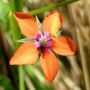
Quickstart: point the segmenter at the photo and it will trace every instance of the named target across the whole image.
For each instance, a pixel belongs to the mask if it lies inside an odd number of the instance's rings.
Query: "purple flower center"
[[[47,47],[51,47],[53,45],[53,41],[51,36],[48,32],[44,32],[44,34],[43,36],[40,32],[38,33],[37,33],[35,37],[36,41],[35,42],[36,47],[41,49]]]

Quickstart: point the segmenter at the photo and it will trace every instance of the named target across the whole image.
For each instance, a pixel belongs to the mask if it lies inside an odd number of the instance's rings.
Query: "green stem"
[[[24,81],[24,74],[22,66],[19,66],[19,90],[25,90]]]
[[[65,0],[62,2],[58,3],[51,6],[46,7],[35,10],[30,11],[29,13],[33,15],[43,13],[43,12],[53,10],[60,6],[64,6],[70,3],[77,1],[80,1],[78,0]]]
[[[19,42],[15,42],[21,38],[21,34],[18,26],[16,23],[15,18],[14,20],[13,14],[11,18],[13,30],[12,31],[13,40],[15,44],[16,48],[18,47],[20,43]],[[13,13],[17,11],[20,11],[18,12],[22,11],[23,5],[23,0],[10,0],[10,5],[12,13]],[[23,67],[21,66],[20,65],[18,71],[19,69],[19,90],[25,90],[24,81]]]
[[[17,12],[15,11],[21,12],[23,7],[22,8],[23,4],[23,0],[10,0],[10,5],[12,13],[13,12]]]

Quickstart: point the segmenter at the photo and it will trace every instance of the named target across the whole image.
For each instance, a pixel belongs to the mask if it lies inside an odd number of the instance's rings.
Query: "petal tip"
[[[44,53],[41,57],[40,60],[40,64],[44,74],[46,78],[47,82],[52,82],[55,78],[57,74],[60,67],[60,63],[58,59],[56,57],[51,51],[48,50],[45,52]],[[47,53],[46,54],[46,52],[47,52]]]
[[[16,19],[17,16],[17,18],[24,19],[31,18],[35,18],[31,15],[26,13],[20,12],[14,12],[13,15]]]
[[[66,36],[62,36],[58,38],[55,38],[53,39],[55,44],[53,45],[52,50],[58,54],[61,55],[66,56],[70,55],[74,55],[76,51],[76,46],[72,39]]]
[[[11,59],[9,62],[10,65],[14,65],[14,61],[13,63]]]
[[[29,37],[34,37],[38,31],[38,26],[37,26],[35,18],[31,15],[26,13],[20,12],[16,12],[14,13],[13,14],[13,15],[16,21],[19,26],[21,33],[25,36],[31,38]]]
[[[62,25],[62,18],[58,11],[54,10],[55,11],[50,12],[45,18],[42,24],[44,30],[49,32],[50,33],[52,34],[50,35],[56,36],[57,31],[58,32]]]

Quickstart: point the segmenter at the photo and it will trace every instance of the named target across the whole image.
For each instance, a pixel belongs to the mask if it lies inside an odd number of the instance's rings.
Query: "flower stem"
[[[65,0],[62,2],[60,2],[51,6],[45,7],[38,9],[30,11],[29,13],[33,15],[43,13],[43,12],[53,10],[60,6],[64,6],[73,2],[80,1],[78,0]]]
[[[21,34],[19,28],[16,23],[15,19],[13,18],[13,14],[11,19],[12,21],[13,30],[12,31],[13,40],[15,44],[16,48],[18,47],[20,43],[15,41],[19,40],[21,38]],[[21,12],[23,8],[23,0],[10,0],[10,5],[12,13],[13,13],[17,11]],[[21,66],[20,65],[18,69],[19,71],[19,90],[25,90],[24,79],[23,71],[23,67]]]
[[[24,81],[24,74],[22,66],[19,66],[19,90],[25,90]]]

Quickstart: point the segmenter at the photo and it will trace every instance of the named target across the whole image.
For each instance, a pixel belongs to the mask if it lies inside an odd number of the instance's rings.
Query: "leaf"
[[[61,2],[57,3],[53,5],[48,6],[38,9],[30,11],[29,13],[33,15],[42,13],[46,11],[54,10],[59,7],[62,6],[64,6],[74,2],[78,1],[80,0],[64,0]]]
[[[10,10],[9,5],[6,3],[0,2],[0,23],[3,30],[4,32],[6,30],[7,24],[6,23],[8,22],[8,18]]]
[[[24,68],[27,74],[30,77],[30,79],[32,82],[36,90],[53,90],[53,87],[52,84],[46,83],[41,81],[41,79],[38,79],[44,76],[39,76],[42,75],[41,72],[39,72],[39,70],[38,71],[35,69],[35,67],[32,66],[26,66]],[[41,74],[38,76],[38,74],[36,74],[38,72]],[[38,77],[39,77],[39,78]]]

